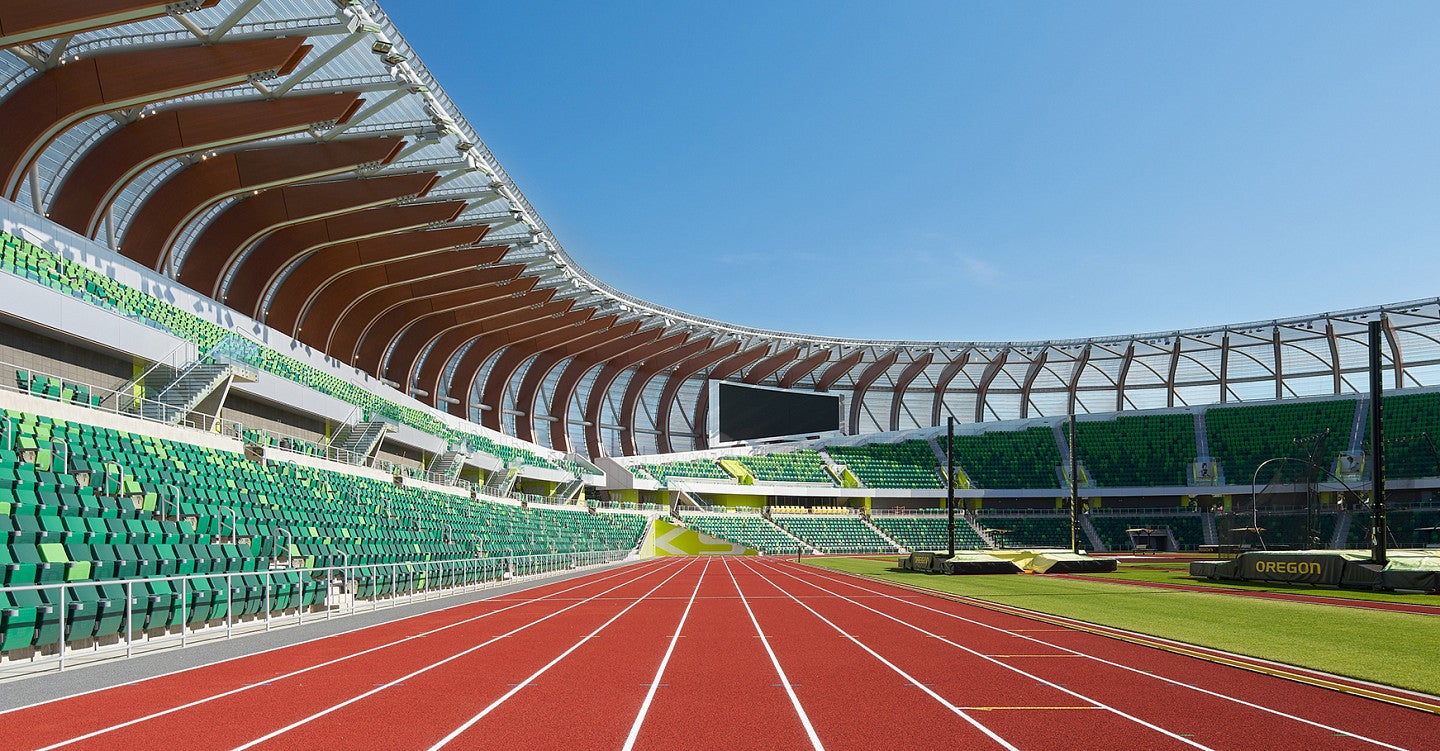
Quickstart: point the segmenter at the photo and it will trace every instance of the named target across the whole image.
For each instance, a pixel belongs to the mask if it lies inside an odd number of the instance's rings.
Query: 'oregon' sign
[[[1345,560],[1338,556],[1319,554],[1271,554],[1252,552],[1240,556],[1239,565],[1241,578],[1280,581],[1339,585]]]
[[[1318,575],[1322,572],[1319,563],[1311,561],[1258,561],[1255,566],[1258,573],[1276,573]]]

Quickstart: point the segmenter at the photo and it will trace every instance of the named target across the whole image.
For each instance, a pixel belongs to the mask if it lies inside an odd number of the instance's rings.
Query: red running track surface
[[[656,560],[132,684],[0,714],[0,748],[355,749],[830,749],[946,748],[1063,751],[1067,749],[1440,749],[1440,716],[1426,713],[777,559],[751,557]]]

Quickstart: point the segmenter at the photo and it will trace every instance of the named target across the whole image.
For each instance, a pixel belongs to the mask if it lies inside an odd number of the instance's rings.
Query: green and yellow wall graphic
[[[652,522],[652,527],[642,548],[642,557],[712,555],[759,555],[756,550],[693,530],[662,519],[657,519]]]

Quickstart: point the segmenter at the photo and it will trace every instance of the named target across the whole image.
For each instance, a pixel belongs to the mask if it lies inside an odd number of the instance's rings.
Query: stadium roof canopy
[[[928,427],[951,415],[966,422],[1364,391],[1365,321],[1384,318],[1396,387],[1440,383],[1440,300],[1179,332],[1045,342],[934,342],[837,339],[741,327],[668,309],[615,291],[577,266],[377,3],[360,0],[0,0],[0,121],[0,181],[5,197],[454,414],[563,450],[641,454],[705,447],[706,378],[846,393],[851,433]],[[982,329],[984,321],[956,321],[957,330]]]

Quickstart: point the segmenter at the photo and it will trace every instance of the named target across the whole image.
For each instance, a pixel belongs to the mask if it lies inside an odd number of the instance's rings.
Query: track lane
[[[627,734],[622,751],[632,751],[649,710],[653,703],[655,695],[665,677],[665,673],[679,640],[683,635],[684,628],[695,603],[705,576],[713,559],[707,558],[700,576],[697,580],[695,589],[688,600],[675,629],[668,642],[665,651]]]
[[[578,648],[544,673],[535,686],[528,686],[443,745],[445,749],[544,748],[620,748],[626,740],[632,718],[654,689],[655,674],[675,639],[668,638],[677,630],[707,571],[709,560],[687,563],[685,570],[666,586],[638,602],[605,632],[581,642]]]
[[[438,649],[461,649],[474,643],[475,628],[490,631],[502,624],[516,625],[568,606],[573,600],[659,571],[654,565],[644,565],[539,587],[533,596],[497,598],[393,621],[251,656],[205,666],[130,685],[20,710],[5,716],[5,721],[28,730],[22,748],[69,749],[138,747],[175,728],[204,727],[219,730],[262,725],[305,708],[306,702],[327,692],[347,693],[355,683],[377,675],[393,677],[407,661],[431,655]],[[211,731],[186,744],[191,748],[224,748],[234,741]]]
[[[481,712],[522,691],[543,688],[533,675],[569,649],[578,648],[633,606],[674,580],[687,565],[682,563],[664,566],[651,575],[629,581],[604,594],[577,602],[552,616],[506,633],[480,635],[477,646],[414,670],[394,680],[321,709],[270,732],[235,746],[234,751],[252,749],[354,749],[358,738],[372,748],[393,750],[429,748]]]
[[[191,680],[200,672],[221,670],[245,681],[242,685],[258,685],[288,676],[284,673],[275,674],[272,659],[284,653],[284,662],[300,666],[295,671],[307,670],[333,661],[349,659],[370,650],[386,648],[431,631],[448,629],[470,619],[483,617],[518,603],[551,597],[603,579],[624,575],[625,571],[611,571],[579,579],[543,584],[514,594],[457,605],[253,653],[141,679],[117,686],[105,687],[1,711],[0,722],[11,722],[11,716],[22,717],[25,724],[53,725],[58,732],[62,724],[75,732],[148,718],[134,713],[146,707],[170,704],[171,707],[221,698],[209,680]],[[61,704],[92,696],[94,704],[79,718]],[[68,721],[51,723],[52,714]]]
[[[898,669],[921,677],[930,698],[1020,749],[1044,749],[1048,751],[1076,751],[1113,746],[1153,749],[1207,749],[1201,744],[1161,727],[1155,727],[1095,699],[1082,686],[1072,688],[1016,668],[958,642],[948,641],[933,632],[923,631],[870,609],[874,603],[836,596],[778,567],[754,563],[758,577],[867,649],[879,654]],[[1056,649],[1038,658],[1051,661],[1067,657]],[[1068,731],[1056,734],[1052,723],[1065,722]],[[918,693],[913,701],[925,701]]]
[[[678,749],[746,749],[750,751],[788,751],[814,747],[775,670],[723,563],[716,559],[701,585],[692,611],[653,700],[635,738],[634,748],[640,751],[674,751]]]
[[[1209,718],[1195,738],[1227,748],[1287,748],[1303,750],[1337,748],[1433,748],[1440,729],[1438,716],[1071,629],[1052,627],[1026,618],[897,589],[880,583],[785,563],[776,566],[830,588],[843,587],[890,604],[864,601],[918,626],[993,649],[1002,649],[1008,632],[1012,643],[1068,651],[1078,659],[1039,659],[1024,661],[1027,668],[1058,683],[1082,684],[1099,698],[1168,727],[1183,727],[1195,717]],[[1013,646],[1011,654],[1026,654]]]
[[[901,670],[795,600],[776,590],[748,563],[728,564],[738,583],[737,587],[750,598],[758,619],[770,635],[775,653],[790,675],[800,702],[809,713],[819,738],[827,749],[925,748],[958,747],[970,749],[1014,749],[1012,745],[957,708],[933,697],[934,676],[916,677]],[[857,696],[856,687],[864,687],[864,693]]]

